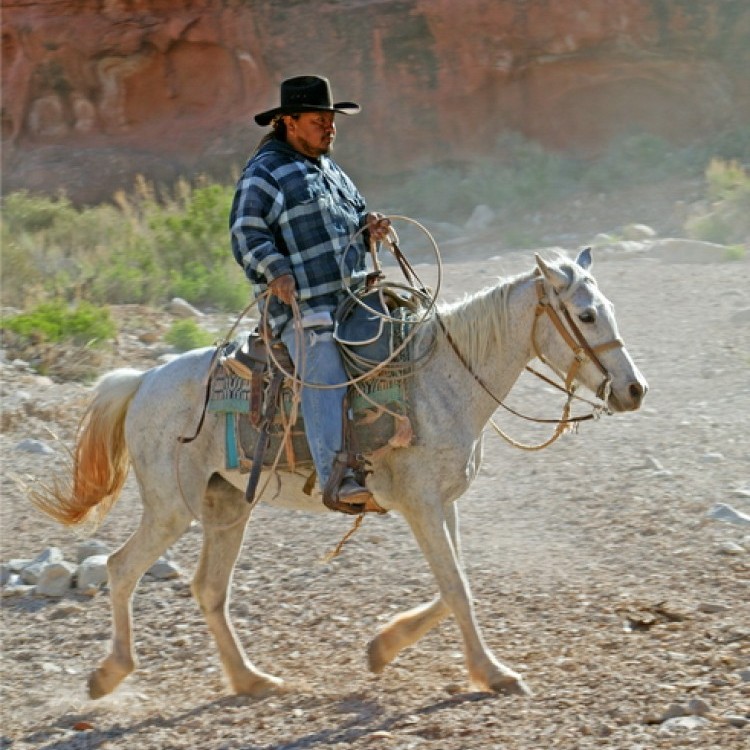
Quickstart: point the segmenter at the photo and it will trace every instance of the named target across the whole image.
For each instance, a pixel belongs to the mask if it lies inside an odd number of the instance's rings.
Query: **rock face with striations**
[[[3,9],[2,128],[5,189],[56,190],[62,186],[80,200],[92,200],[132,184],[135,173],[159,180],[202,171],[223,177],[242,162],[261,134],[250,115],[277,103],[280,79],[311,70],[331,77],[336,97],[360,101],[365,113],[357,118],[342,118],[338,156],[355,176],[371,171],[379,175],[445,158],[467,158],[487,150],[502,131],[515,130],[555,148],[595,151],[620,133],[643,129],[682,142],[750,121],[750,5],[744,0],[502,0],[341,0],[321,4],[281,0],[192,0],[183,3],[149,0],[5,0]]]

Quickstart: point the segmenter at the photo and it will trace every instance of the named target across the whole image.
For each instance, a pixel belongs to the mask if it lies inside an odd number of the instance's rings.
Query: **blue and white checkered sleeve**
[[[233,255],[251,281],[262,288],[277,277],[291,272],[290,260],[277,250],[269,224],[283,208],[283,197],[271,174],[265,170],[256,168],[245,172],[238,183],[230,216],[230,227]]]

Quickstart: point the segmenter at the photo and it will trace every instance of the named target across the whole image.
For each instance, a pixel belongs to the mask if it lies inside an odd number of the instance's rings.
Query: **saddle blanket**
[[[350,449],[367,457],[390,447],[404,447],[412,442],[413,437],[402,379],[394,380],[375,377],[350,386],[348,399],[352,438]],[[249,472],[255,444],[260,432],[250,421],[250,403],[251,381],[235,374],[220,364],[215,370],[210,385],[207,411],[225,415],[226,468]],[[291,384],[285,382],[281,389],[279,408],[269,429],[269,444],[264,456],[263,465],[285,469],[312,467],[312,459],[305,435],[303,418],[299,410],[294,424],[289,426],[294,407]]]

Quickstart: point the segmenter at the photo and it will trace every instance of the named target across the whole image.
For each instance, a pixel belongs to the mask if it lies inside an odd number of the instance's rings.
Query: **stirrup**
[[[337,476],[333,481],[329,481],[326,486],[323,496],[323,502],[329,509],[351,515],[358,515],[365,512],[365,508],[367,504],[372,498],[372,494],[364,487],[358,484],[353,478],[348,477],[344,477],[339,481],[335,481],[339,478]],[[349,496],[349,498],[342,497],[341,492],[347,481],[351,481],[355,486]],[[334,472],[335,475],[340,472]]]
[[[375,500],[371,493],[365,502],[361,503],[349,503],[324,495],[323,501],[326,507],[331,510],[343,513],[349,515],[359,515],[372,512],[385,515],[388,511],[380,506]]]
[[[338,499],[342,502],[351,504],[364,503],[372,494],[368,489],[357,481],[354,477],[349,476],[344,478],[338,490]]]
[[[323,501],[325,506],[331,510],[350,515],[358,515],[368,512],[386,513],[387,511],[377,504],[373,496],[365,489],[366,494],[361,495],[365,498],[362,502],[352,503],[339,499],[339,492],[342,484],[346,481],[345,474],[350,462],[349,454],[344,450],[337,454],[331,474],[323,490]]]

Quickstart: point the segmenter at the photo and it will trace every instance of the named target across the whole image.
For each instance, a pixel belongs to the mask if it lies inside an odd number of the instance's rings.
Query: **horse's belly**
[[[323,504],[321,492],[316,486],[310,495],[304,492],[304,486],[308,478],[307,474],[301,474],[281,471],[274,473],[265,470],[261,475],[256,492],[256,499],[273,506],[286,509],[313,512],[331,512]],[[231,484],[244,492],[246,488],[249,475],[235,471],[227,471],[220,474]]]

